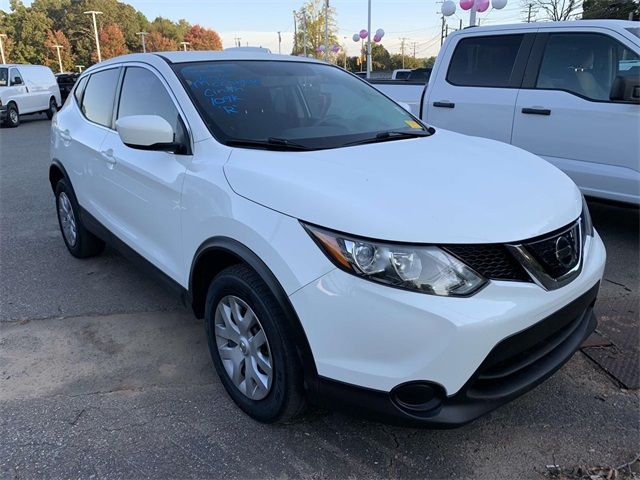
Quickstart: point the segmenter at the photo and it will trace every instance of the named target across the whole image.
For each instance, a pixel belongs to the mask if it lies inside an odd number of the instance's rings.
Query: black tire
[[[77,200],[73,191],[66,179],[60,179],[56,185],[55,193],[56,203],[56,212],[61,233],[66,246],[70,253],[77,258],[85,258],[97,255],[103,251],[105,247],[105,243],[86,229],[81,220]],[[72,242],[64,233],[62,215],[60,209],[64,197],[69,200],[75,223],[75,242]]]
[[[205,309],[205,324],[209,347],[214,365],[224,387],[229,395],[244,412],[256,420],[265,423],[284,422],[302,413],[305,407],[302,369],[296,353],[295,345],[283,323],[284,313],[264,281],[247,265],[240,264],[229,267],[218,274],[211,283],[208,290]],[[215,312],[220,301],[230,295],[237,297],[247,304],[256,315],[268,341],[272,361],[273,377],[270,390],[264,398],[257,400],[248,397],[236,386],[225,369],[218,350],[215,333]]]
[[[57,105],[56,101],[54,97],[51,97],[49,104],[49,108],[46,112],[47,117],[50,121],[51,120],[57,111]]]
[[[19,114],[18,109],[15,103],[10,103],[7,108],[7,114],[5,124],[7,127],[14,128],[19,126],[20,122]]]

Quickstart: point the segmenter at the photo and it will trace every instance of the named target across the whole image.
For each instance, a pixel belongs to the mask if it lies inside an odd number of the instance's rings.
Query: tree
[[[153,51],[157,52],[162,51],[174,51],[178,50],[178,45],[176,41],[172,39],[165,37],[161,34],[157,32],[151,32],[146,38],[146,45],[148,51]]]
[[[423,67],[425,66],[425,58],[415,58],[411,56],[404,55],[404,68],[403,66],[403,60],[401,54],[391,54],[389,69],[394,70],[403,68],[411,69]]]
[[[390,68],[391,60],[391,56],[385,47],[379,44],[372,44],[372,70],[387,70]]]
[[[175,23],[170,20],[160,16],[157,17],[150,23],[147,31],[151,33],[155,32],[159,33],[163,36],[172,40],[177,43],[184,41],[186,32],[190,29],[190,25],[186,20],[182,19],[177,23]]]
[[[62,65],[63,71],[68,72],[73,71],[75,66],[69,41],[62,31],[58,30],[49,30],[47,33],[47,38],[45,42],[45,52],[44,64],[50,67],[52,70],[57,72],[59,69],[59,61],[56,46],[57,45],[63,46],[60,50],[60,57],[62,61]]]
[[[546,18],[551,21],[564,21],[576,18],[579,14],[582,7],[582,0],[522,0],[523,7],[528,11],[529,7],[536,12],[542,12]]]
[[[222,43],[218,33],[211,29],[204,28],[197,24],[189,29],[184,36],[184,41],[189,42],[191,50],[222,50]]]
[[[298,55],[304,53],[305,29],[306,24],[306,40],[307,54],[319,58],[324,58],[324,53],[316,51],[320,48],[324,46],[325,4],[325,0],[307,0],[300,10],[296,12],[296,20],[298,27],[298,32],[294,39],[294,48],[291,55]],[[330,46],[339,44],[337,37],[337,24],[335,18],[335,8],[331,7],[328,10],[328,41]]]
[[[13,41],[11,55],[12,61],[19,63],[42,63],[45,57],[45,42],[47,38],[47,32],[51,27],[52,22],[44,13],[24,6],[20,0],[11,0],[10,5],[12,11],[8,16],[8,20],[9,26],[7,34]]]
[[[640,5],[637,1],[629,0],[620,0],[616,1],[606,0],[584,0],[583,9],[583,19],[621,19],[638,18],[640,13]]]
[[[118,25],[114,24],[108,24],[99,31],[99,36],[101,51],[101,55],[104,60],[126,54],[129,51],[125,42],[124,34]],[[97,58],[97,54],[91,58],[95,61]]]

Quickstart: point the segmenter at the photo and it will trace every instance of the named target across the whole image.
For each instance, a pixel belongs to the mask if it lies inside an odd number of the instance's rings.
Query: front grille
[[[581,247],[580,231],[577,221],[571,226],[559,232],[555,232],[542,239],[536,241],[524,243],[524,247],[530,252],[547,274],[556,279],[565,275],[577,265],[580,259]]]
[[[471,245],[449,245],[444,248],[458,258],[475,271],[487,279],[502,280],[531,281],[531,279],[522,267],[511,254],[503,245],[495,244],[479,244]]]

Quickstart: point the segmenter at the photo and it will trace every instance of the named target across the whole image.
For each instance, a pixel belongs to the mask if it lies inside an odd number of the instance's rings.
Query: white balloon
[[[446,0],[442,5],[441,10],[442,14],[447,17],[452,15],[455,13],[456,9],[456,5],[454,1],[450,0]],[[499,0],[497,1],[501,1],[503,0]],[[506,0],[504,0],[505,2],[506,4]]]
[[[376,35],[377,35],[382,38],[383,36],[384,38],[385,32],[382,28],[380,28],[376,31]]]
[[[492,5],[494,9],[498,9],[499,10],[503,8],[507,5],[507,1],[509,0],[492,0]]]
[[[358,42],[360,41],[360,37],[358,33],[355,33],[352,38],[354,42]]]

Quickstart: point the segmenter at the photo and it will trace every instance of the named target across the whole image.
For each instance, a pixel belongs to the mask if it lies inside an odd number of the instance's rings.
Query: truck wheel
[[[46,112],[47,117],[50,121],[51,120],[57,111],[57,104],[55,98],[51,97],[49,104],[49,108]]]
[[[265,423],[283,422],[301,413],[305,406],[302,373],[294,343],[281,320],[285,315],[268,287],[256,273],[246,265],[240,264],[225,269],[214,278],[208,290],[205,309],[205,324],[210,352],[217,372],[225,389],[237,405],[252,418]]]
[[[104,242],[87,230],[83,224],[79,214],[78,204],[75,195],[73,191],[65,179],[60,179],[57,184],[55,191],[57,216],[60,228],[66,247],[73,256],[77,258],[84,258],[94,256],[102,252],[105,246]]]
[[[19,126],[20,122],[19,113],[17,107],[14,103],[8,105],[6,121],[5,122],[6,126],[14,128]]]

